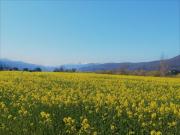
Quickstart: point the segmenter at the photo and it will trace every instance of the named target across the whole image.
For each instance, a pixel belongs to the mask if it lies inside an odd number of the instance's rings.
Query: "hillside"
[[[84,71],[92,71],[107,70],[111,70],[120,69],[124,68],[130,70],[144,70],[149,71],[154,70],[158,70],[159,68],[160,61],[150,61],[152,62],[148,62],[132,63],[129,62],[125,63],[110,63],[100,64],[92,65],[80,68],[79,70]],[[165,61],[168,65],[170,70],[171,69],[176,69],[180,70],[180,55],[178,56],[177,56],[173,58],[165,60]]]
[[[103,71],[108,70],[125,69],[132,71],[135,70],[144,70],[148,71],[155,70],[159,70],[159,67],[160,61],[143,62],[135,63],[128,62],[124,63],[108,63],[100,64],[96,63],[82,64],[69,64],[57,66],[56,67],[50,66],[51,67],[39,65],[33,64],[28,63],[19,61],[14,61],[6,59],[0,59],[0,66],[6,66],[11,68],[16,67],[20,69],[26,68],[31,69],[33,69],[39,67],[44,71],[52,71],[56,68],[58,67],[62,67],[65,69],[70,69],[75,68],[79,71],[86,72]],[[165,60],[169,67],[169,69],[175,69],[180,70],[180,55],[173,58]]]
[[[34,64],[18,61],[14,61],[7,59],[0,59],[0,66],[12,68],[16,67],[21,70],[24,68],[28,68],[28,69],[32,70],[38,67],[40,68],[44,71],[51,71],[55,68],[51,67],[50,67],[39,65]]]

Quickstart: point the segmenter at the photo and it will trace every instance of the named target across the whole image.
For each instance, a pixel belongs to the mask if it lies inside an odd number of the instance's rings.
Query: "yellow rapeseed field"
[[[0,72],[0,135],[119,135],[173,135],[171,134],[180,135],[180,78],[137,77],[133,76],[107,75],[88,73],[48,73],[44,72],[40,73],[20,72]]]

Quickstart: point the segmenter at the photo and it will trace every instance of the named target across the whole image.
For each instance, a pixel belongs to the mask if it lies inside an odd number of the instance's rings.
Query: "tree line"
[[[128,68],[126,67],[122,67],[118,69],[110,70],[95,71],[97,72],[95,73],[108,74],[114,74],[129,75],[146,76],[169,76],[176,75],[180,74],[180,70],[174,69],[170,69],[168,63],[164,60],[162,59],[159,64],[159,70],[149,71],[143,69],[135,70],[128,70]],[[26,68],[20,69],[16,67],[9,67],[5,65],[0,65],[0,71],[21,71],[36,72],[40,72],[43,70],[39,67],[37,67],[33,69],[30,69]],[[74,68],[70,69],[66,69],[62,66],[57,68],[56,68],[52,71],[55,72],[75,72],[78,71]]]
[[[62,66],[58,68],[56,68],[52,71],[55,72],[76,72],[77,71],[76,68],[68,69],[66,69]]]
[[[19,69],[21,68],[15,67],[11,67],[0,65],[0,71],[23,71],[36,72],[40,72],[43,70],[39,67],[37,67],[33,69],[25,68]]]
[[[128,67],[125,66],[117,69],[112,70],[100,71],[96,71],[96,73],[107,74],[112,74],[127,75],[145,76],[153,76],[157,77],[159,76],[163,77],[168,76],[175,76],[179,75],[180,77],[180,70],[176,69],[170,69],[170,68],[167,61],[163,59],[161,59],[159,64],[159,68],[156,70],[146,70],[142,68],[143,69],[135,70],[128,70]]]
[[[0,65],[0,71],[23,71],[36,72],[40,72],[43,70],[39,67],[37,67],[33,69],[25,68],[20,69],[16,67],[10,67],[2,65]],[[55,72],[75,72],[78,71],[74,68],[70,69],[66,69],[63,67],[58,67],[60,68],[56,68],[52,71]]]

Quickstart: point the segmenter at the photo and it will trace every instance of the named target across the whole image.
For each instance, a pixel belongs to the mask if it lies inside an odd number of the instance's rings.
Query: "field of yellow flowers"
[[[107,75],[88,73],[51,73],[43,72],[39,73],[21,72],[7,72],[0,72],[0,135],[119,135],[173,135],[171,134],[180,135],[180,78],[137,77],[133,76]]]

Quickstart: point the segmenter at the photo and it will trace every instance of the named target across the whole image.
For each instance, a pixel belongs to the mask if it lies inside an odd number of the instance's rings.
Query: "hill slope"
[[[28,69],[32,70],[38,67],[42,69],[44,71],[51,71],[55,68],[51,67],[48,67],[40,65],[33,64],[19,61],[14,61],[6,59],[0,59],[0,66],[3,66],[11,68],[16,67],[21,70],[24,68],[28,68]]]
[[[132,63],[110,63],[100,64],[92,65],[80,68],[81,71],[90,71],[107,70],[112,70],[125,68],[129,70],[141,70],[139,69],[149,71],[154,70],[158,70],[159,68],[160,61],[151,61],[153,62],[148,62]],[[178,56],[177,56],[173,58],[165,60],[165,61],[168,65],[170,69],[176,69],[180,70],[180,55]]]
[[[108,63],[100,64],[96,63],[82,64],[74,64],[60,65],[65,69],[70,69],[75,68],[78,70],[83,72],[84,71],[92,72],[102,70],[112,70],[121,69],[123,68],[129,70],[144,70],[149,71],[154,70],[158,70],[159,68],[160,61],[152,61],[150,62],[145,62],[133,63],[129,62],[125,63]],[[51,66],[51,67],[44,66],[40,65],[32,64],[19,61],[13,61],[5,59],[0,59],[0,66],[6,66],[11,68],[16,67],[20,69],[26,68],[31,69],[33,69],[39,67],[44,71],[53,71],[56,67]],[[170,69],[175,69],[180,70],[180,55],[173,58],[165,60],[165,61],[168,65]],[[60,67],[59,65],[58,67]]]

